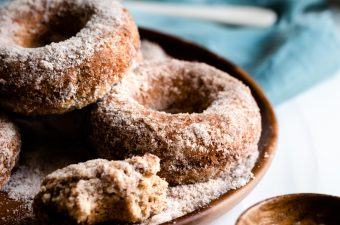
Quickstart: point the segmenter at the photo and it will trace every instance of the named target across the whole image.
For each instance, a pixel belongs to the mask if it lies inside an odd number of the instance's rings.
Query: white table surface
[[[220,218],[211,223],[211,225],[234,225],[237,218],[243,211],[255,203],[264,199],[275,196],[284,194],[306,192],[331,194],[340,196],[340,70],[335,76],[293,99],[275,108],[276,113],[279,125],[279,138],[276,155],[269,170],[263,179],[255,189],[240,203],[233,209]]]

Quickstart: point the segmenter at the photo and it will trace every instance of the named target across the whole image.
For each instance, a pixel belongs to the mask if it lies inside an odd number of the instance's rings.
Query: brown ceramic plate
[[[279,225],[295,224],[304,225],[318,225],[322,224],[327,225],[340,225],[340,216],[339,212],[340,206],[340,197],[320,194],[304,193],[294,194],[279,196],[264,200],[252,206],[243,213],[236,222],[236,225],[270,225],[274,224]]]
[[[267,170],[273,157],[276,145],[277,137],[277,122],[271,105],[261,89],[247,73],[227,60],[212,53],[205,49],[194,44],[175,37],[146,29],[140,29],[141,38],[157,43],[162,46],[169,55],[182,60],[195,61],[204,62],[226,72],[240,80],[249,86],[260,108],[262,117],[262,126],[263,130],[259,144],[260,155],[253,172],[256,178],[251,181],[244,187],[228,192],[201,209],[164,224],[162,225],[168,225],[172,224],[183,225],[196,224],[194,225],[206,224],[210,221],[222,215],[232,208],[246,196],[259,182]],[[25,209],[21,203],[9,199],[5,194],[0,192],[0,223],[5,225],[22,224],[22,223],[15,222],[20,215],[25,213]],[[32,138],[30,130],[33,126],[24,119],[18,119],[22,122],[23,137],[26,137],[26,143],[24,139],[24,154],[28,154],[32,147],[37,145],[35,140],[39,140],[39,144],[43,139],[50,144],[49,137]],[[50,135],[53,139],[62,137],[59,128],[54,129],[55,124],[63,123],[68,125],[64,118],[43,118],[45,124],[49,129],[53,128],[53,132],[57,132],[57,135]],[[73,131],[69,125],[67,129],[67,142],[64,147],[59,146],[61,141],[57,140],[55,145],[49,148],[49,155],[53,155],[51,148],[62,149],[69,155],[68,149],[70,149],[70,135]],[[65,119],[73,122],[73,118],[79,118],[76,112],[71,114]],[[91,150],[86,150],[88,155],[78,159],[82,161],[91,158]],[[59,149],[57,155],[49,158],[58,158],[61,153]],[[79,127],[74,132],[79,134]],[[82,154],[78,154],[83,156],[85,150],[81,150]],[[26,160],[24,155],[21,160]],[[72,159],[73,161],[77,161],[77,159]]]

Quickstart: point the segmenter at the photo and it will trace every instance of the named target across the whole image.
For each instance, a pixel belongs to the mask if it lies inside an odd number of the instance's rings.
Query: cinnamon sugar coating
[[[134,62],[139,54],[140,42],[137,27],[128,13],[117,0],[15,0],[0,9],[0,105],[8,110],[23,114],[37,115],[48,114],[60,114],[77,108],[81,108],[102,98],[110,89],[112,85],[119,81]]]
[[[110,161],[102,159],[91,160],[84,163],[75,164],[56,171],[50,174],[44,179],[41,190],[34,200],[34,211],[38,218],[45,224],[73,224],[72,222],[79,224],[95,224],[107,221],[134,222],[140,222],[162,211],[166,205],[166,193],[168,185],[165,181],[155,174],[160,170],[159,158],[150,154],[140,157],[135,157],[122,161]]]
[[[0,189],[6,184],[10,177],[11,171],[15,165],[18,159],[21,145],[21,140],[19,131],[17,127],[5,116],[1,114],[0,117]]]
[[[261,119],[259,109],[248,87],[229,75],[206,64],[173,60],[167,60],[161,63],[153,62],[146,62],[127,75],[121,82],[114,86],[110,93],[99,103],[92,113],[92,139],[98,153],[101,157],[111,159],[122,158],[149,153],[157,155],[162,161],[160,176],[164,177],[170,184],[185,184],[206,181],[228,172],[244,159],[258,151],[257,145],[261,134]]]
[[[141,43],[141,50],[143,58],[143,60],[157,61],[160,62],[167,59],[171,58],[171,57],[167,55],[167,54],[163,49],[163,48],[156,43],[148,41],[149,40],[142,40]]]

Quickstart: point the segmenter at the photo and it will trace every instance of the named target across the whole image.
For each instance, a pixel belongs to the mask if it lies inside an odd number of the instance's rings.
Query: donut
[[[108,93],[112,85],[118,82],[122,77],[133,65],[140,55],[140,42],[137,27],[126,9],[122,7],[119,1],[107,0],[94,1],[88,0],[14,0],[0,9],[0,106],[10,111],[27,115],[61,114],[74,109],[79,109],[96,101]]]
[[[162,211],[166,206],[166,195],[168,184],[162,179],[155,174],[160,170],[159,158],[150,154],[141,157],[135,157],[122,161],[110,161],[102,159],[97,159],[78,164],[74,164],[58,170],[50,174],[44,179],[40,191],[35,198],[33,206],[36,217],[44,224],[98,224],[102,222],[111,221],[131,222],[132,223],[141,222],[154,215]]]
[[[103,100],[98,103],[91,113],[92,141],[99,155],[104,158],[122,158],[149,153],[156,155],[161,159],[161,170],[160,175],[173,185],[201,182],[229,173],[240,163],[258,154],[258,143],[262,129],[260,112],[256,102],[252,96],[250,89],[242,83],[224,72],[203,63],[181,61],[173,59],[161,63],[153,62],[145,62],[139,65],[135,70],[124,77],[122,81],[114,86],[111,91]],[[255,163],[245,163],[251,169]]]
[[[18,129],[10,120],[7,116],[1,114],[0,117],[0,189],[7,183],[10,177],[12,169],[13,169],[19,157],[19,155],[21,144],[20,134]]]
[[[156,43],[148,41],[149,40],[142,40],[141,43],[141,51],[143,60],[152,60],[161,62],[162,61],[171,58],[167,54],[163,49],[163,48]]]

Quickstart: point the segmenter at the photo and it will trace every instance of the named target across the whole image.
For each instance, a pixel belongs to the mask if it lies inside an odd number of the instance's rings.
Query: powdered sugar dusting
[[[131,73],[126,75],[99,104],[92,114],[93,138],[98,153],[105,158],[125,158],[135,154],[141,154],[149,152],[160,157],[163,163],[161,173],[170,184],[183,184],[201,182],[218,176],[220,172],[235,164],[236,160],[248,155],[257,145],[261,132],[261,116],[257,105],[248,88],[239,81],[225,73],[203,63],[197,63],[168,59],[161,63],[153,61],[144,62]]]
[[[92,0],[14,0],[5,8],[1,10],[2,15],[0,21],[0,37],[1,41],[0,48],[2,57],[4,57],[6,62],[11,63],[20,62],[18,63],[34,62],[38,61],[37,65],[30,65],[34,71],[29,71],[31,72],[23,82],[29,82],[32,76],[47,76],[53,80],[58,80],[62,74],[61,71],[78,66],[93,55],[94,51],[100,49],[104,41],[101,37],[110,32],[114,32],[116,27],[122,22],[122,7],[118,1],[112,0],[90,1]],[[15,33],[22,29],[18,23],[13,24],[13,20],[19,13],[23,14],[27,13],[31,10],[38,11],[45,11],[45,23],[48,23],[48,15],[51,10],[59,9],[61,7],[68,7],[68,10],[82,10],[87,11],[92,14],[90,19],[86,24],[84,28],[79,31],[76,35],[60,43],[52,43],[40,48],[25,48],[13,42],[13,37]],[[37,73],[40,67],[49,69],[48,74],[41,74]]]
[[[43,149],[40,150],[32,152],[31,151],[29,155],[27,154],[24,155],[25,162],[19,165],[18,169],[13,173],[10,180],[6,186],[1,190],[7,193],[9,198],[22,202],[28,210],[28,215],[24,215],[31,217],[33,216],[32,203],[35,196],[39,191],[41,183],[45,176],[60,166],[61,162],[53,162],[48,160],[44,157]],[[45,161],[48,161],[48,163],[41,163]]]
[[[158,44],[151,42],[147,40],[142,40],[141,43],[141,49],[143,57],[143,60],[160,61],[161,61],[171,58],[165,52]]]
[[[46,171],[36,168],[32,165],[28,166],[24,165],[19,167],[17,171],[13,174],[10,181],[2,190],[9,194],[7,195],[12,199],[23,202],[30,205],[34,197],[39,191],[40,185],[44,176],[46,175]]]
[[[133,63],[139,50],[138,34],[136,26],[127,12],[121,5],[119,0],[102,0],[98,1],[88,0],[14,0],[0,10],[0,67],[1,91],[12,97],[0,102],[1,106],[8,107],[12,111],[29,114],[35,111],[44,111],[38,114],[51,114],[69,111],[73,108],[81,108],[103,97]],[[15,92],[12,89],[23,91],[26,95]],[[16,105],[19,100],[22,104]]]
[[[182,185],[169,188],[167,199],[167,208],[159,214],[154,216],[144,223],[146,225],[154,225],[163,223],[187,214],[192,212],[205,206],[225,193],[231,190],[239,188],[247,184],[254,177],[251,171],[258,157],[258,152],[254,151],[250,156],[240,161],[238,165],[233,168],[228,172],[223,174],[217,178],[208,181],[203,183],[198,183],[187,185]]]
[[[254,151],[252,155],[242,160],[233,168],[219,177],[206,182],[187,185],[173,186],[168,188],[165,210],[143,222],[142,225],[154,225],[169,221],[201,208],[228,191],[234,189],[244,186],[249,180],[253,178],[251,171],[255,163],[258,156],[258,151]],[[24,155],[25,159],[11,178],[10,182],[5,187],[3,191],[7,192],[10,198],[24,202],[29,214],[24,216],[34,218],[32,208],[32,200],[39,191],[41,183],[45,176],[55,170],[71,163],[75,163],[75,159],[68,159],[69,156],[59,156],[58,160],[53,160],[55,153],[51,152],[52,156],[47,157],[46,149],[41,148]],[[66,151],[62,154],[67,154]]]
[[[34,146],[30,143],[26,143],[26,147],[22,152],[19,162],[8,183],[1,189],[7,194],[9,198],[22,202],[25,209],[25,214],[17,218],[18,220],[22,219],[33,218],[32,202],[36,194],[39,192],[41,183],[45,176],[57,169],[64,167],[70,164],[76,163],[87,160],[92,158],[88,150],[81,145],[70,143],[61,144],[57,143],[54,140],[47,144],[46,143],[39,146]],[[72,151],[73,154],[68,154]]]

